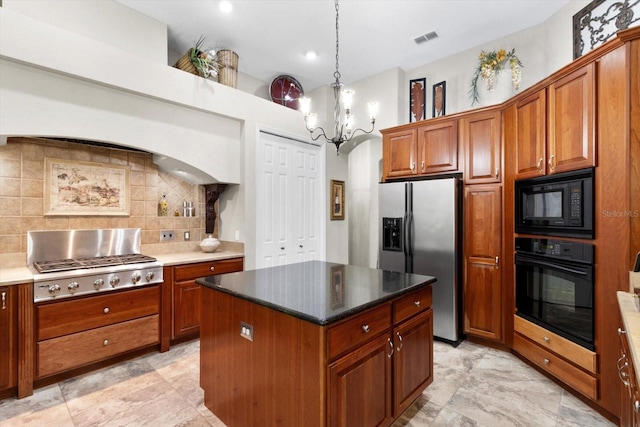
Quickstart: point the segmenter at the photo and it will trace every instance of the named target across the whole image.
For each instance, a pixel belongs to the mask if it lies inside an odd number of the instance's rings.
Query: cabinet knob
[[[369,325],[367,324],[363,324],[361,328],[364,333],[368,333],[370,329]]]
[[[103,346],[107,346],[109,344],[109,340],[107,339],[106,338],[103,342]]]
[[[1,294],[1,308],[2,310],[6,310],[7,308],[7,293],[8,292],[4,291]]]
[[[103,310],[104,313],[107,314],[111,311],[110,310],[108,307],[105,307]]]
[[[550,338],[546,336],[544,336],[543,339],[545,343],[548,343],[550,340]]]
[[[619,328],[618,327],[617,332],[619,336],[627,334],[626,333],[626,331],[621,329],[622,328]]]
[[[418,301],[414,301],[414,303],[416,307],[420,307],[421,303],[421,301],[417,300]]]
[[[640,402],[637,400],[635,400],[633,406],[635,413],[640,412]]]
[[[212,273],[215,269],[215,267],[213,266],[212,267],[211,265],[210,270]]]
[[[550,360],[546,358],[543,360],[543,361],[545,365],[549,365],[550,364]]]

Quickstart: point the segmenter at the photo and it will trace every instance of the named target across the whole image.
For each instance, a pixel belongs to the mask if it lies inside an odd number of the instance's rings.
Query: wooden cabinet
[[[378,304],[365,311],[327,325],[320,325],[252,301],[208,287],[202,287],[201,364],[200,378],[205,405],[227,425],[263,425],[265,420],[278,420],[278,424],[314,427],[337,426],[389,426],[424,390],[433,380],[433,318],[431,285]],[[238,328],[242,321],[253,327],[253,340],[241,337]]]
[[[618,374],[621,384],[621,402],[620,427],[640,427],[640,393],[636,368],[632,360],[632,356],[630,352],[625,330],[619,327],[618,332],[620,339],[620,357],[617,364]]]
[[[501,199],[502,187],[498,185],[474,185],[465,187],[464,237],[464,283],[463,288],[464,322],[464,330],[467,334],[487,339],[498,341],[503,338],[502,329],[502,282],[500,273],[501,245],[501,229],[502,207]]]
[[[417,174],[428,174],[458,171],[458,143],[457,120],[450,120],[446,121],[441,121],[422,126],[417,129],[417,136],[418,140],[417,151],[418,155],[416,164]]]
[[[501,182],[502,176],[501,170],[502,152],[502,115],[500,110],[492,110],[463,116],[459,121],[460,143],[463,148],[464,156],[464,183],[469,184],[478,184],[497,183]]]
[[[453,120],[438,120],[432,123],[417,125],[413,124],[387,131],[383,130],[383,180],[458,171],[458,130],[457,119]]]
[[[0,287],[0,399],[4,396],[13,394],[13,389],[17,384],[17,321],[16,298],[14,287]]]
[[[387,178],[392,178],[410,176],[416,173],[415,167],[417,146],[417,133],[416,129],[404,129],[383,135],[383,176]]]
[[[595,353],[545,329],[523,319],[516,315],[514,319],[514,338],[513,349],[525,358],[579,392],[594,400],[598,398],[598,381],[596,377],[597,369],[596,355]]]
[[[388,425],[406,410],[433,380],[433,330],[432,287],[427,287],[394,301],[392,318],[390,307],[385,305],[330,328],[327,333],[330,360],[336,359],[330,355],[341,353],[331,350],[336,347],[345,348],[342,343],[350,342],[351,351],[329,365],[328,386],[329,426],[371,426]]]
[[[515,103],[515,123],[509,124],[515,126],[516,170],[515,178],[520,179],[595,166],[596,162],[595,137],[595,63],[591,63],[555,81],[548,86]]]
[[[53,301],[37,305],[35,310],[36,328],[36,369],[35,378],[40,379],[106,360],[115,356],[160,343],[160,323],[159,319],[160,299],[160,287],[155,285],[136,289],[74,299],[66,301]]]
[[[390,355],[393,351],[393,345],[388,335],[384,335],[375,339],[329,366],[328,377],[329,426],[382,426],[389,425],[393,419],[391,395],[392,397],[392,363]]]
[[[172,299],[172,329],[171,340],[195,338],[199,335],[201,312],[201,287],[195,283],[195,279],[216,274],[221,274],[243,270],[243,257],[221,260],[173,266]]]

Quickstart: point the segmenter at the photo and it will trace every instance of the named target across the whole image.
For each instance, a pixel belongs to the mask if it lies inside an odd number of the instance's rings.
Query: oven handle
[[[516,265],[522,265],[524,264],[534,266],[543,266],[562,271],[583,276],[589,276],[590,274],[588,271],[566,267],[562,265],[549,262],[538,259],[528,257],[524,255],[516,253]]]

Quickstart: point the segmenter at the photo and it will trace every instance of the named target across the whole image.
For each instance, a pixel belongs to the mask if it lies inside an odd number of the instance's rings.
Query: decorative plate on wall
[[[269,91],[272,101],[281,105],[297,110],[299,107],[299,99],[304,96],[304,92],[300,83],[293,77],[286,75],[282,75],[275,78],[270,85]]]

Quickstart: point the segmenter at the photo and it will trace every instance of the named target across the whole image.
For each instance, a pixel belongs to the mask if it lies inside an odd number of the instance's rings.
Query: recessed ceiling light
[[[314,60],[317,56],[316,52],[314,51],[308,51],[305,53],[305,57],[309,60]]]
[[[233,7],[230,1],[224,0],[219,3],[219,7],[221,11],[225,13],[229,13],[232,11]]]

